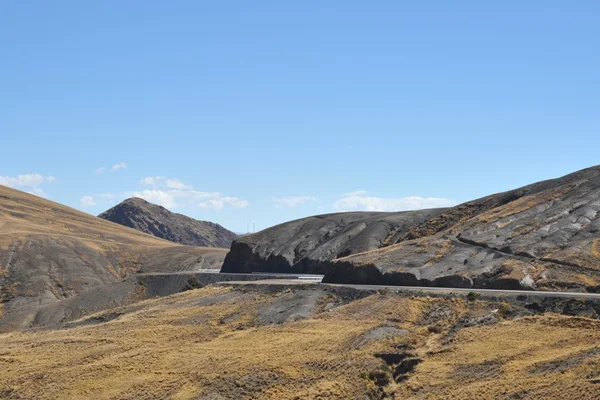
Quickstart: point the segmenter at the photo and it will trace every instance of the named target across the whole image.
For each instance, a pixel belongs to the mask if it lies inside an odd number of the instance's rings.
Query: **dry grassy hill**
[[[363,292],[334,288],[257,286],[253,288],[210,287],[143,302],[89,316],[57,330],[0,334],[0,398],[12,399],[357,399],[600,399],[600,322],[582,315],[568,316],[553,313],[535,314],[524,307],[529,301],[406,296],[388,292]],[[597,316],[592,305],[570,299],[559,310]]]
[[[34,310],[43,305],[76,295],[103,284],[118,282],[124,277],[138,271],[172,271],[203,267],[219,267],[228,250],[177,245],[32,195],[0,185],[0,315],[27,310]]]

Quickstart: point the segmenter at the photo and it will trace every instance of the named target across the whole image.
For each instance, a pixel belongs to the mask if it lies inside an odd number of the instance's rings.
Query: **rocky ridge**
[[[99,215],[99,217],[140,231],[170,241],[186,245],[201,246],[223,248],[228,248],[237,235],[218,224],[206,221],[199,221],[181,214],[174,213],[161,206],[150,203],[140,198],[129,198]]]

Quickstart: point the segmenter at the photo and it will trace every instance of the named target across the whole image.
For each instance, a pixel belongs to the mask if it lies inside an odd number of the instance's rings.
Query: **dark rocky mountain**
[[[181,244],[190,245],[223,248],[229,248],[232,242],[238,235],[215,223],[197,220],[178,213],[174,213],[161,206],[150,203],[140,198],[130,198],[99,215],[99,217],[149,234],[157,237]]]
[[[32,323],[37,311],[42,307],[85,293],[100,286],[118,283],[124,278],[137,272],[168,272],[220,267],[227,250],[175,244],[35,196],[0,185],[0,328],[3,324],[3,317],[19,314],[18,323],[25,327]]]
[[[281,224],[254,234],[250,234],[239,238],[234,242],[222,268],[222,272],[287,272],[324,274],[330,266],[324,262],[350,255],[379,248],[385,245],[385,241],[396,232],[406,230],[423,222],[433,216],[442,213],[445,209],[431,209],[418,211],[393,213],[377,212],[353,212],[332,214],[309,217]]]
[[[495,288],[599,291],[600,285],[600,165],[556,179],[540,182],[514,190],[489,196],[446,209],[392,213],[350,213],[313,217],[280,225],[235,241],[223,265],[225,271],[267,271],[324,273],[326,282]]]

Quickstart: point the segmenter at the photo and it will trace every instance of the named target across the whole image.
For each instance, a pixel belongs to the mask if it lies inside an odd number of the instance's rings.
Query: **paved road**
[[[321,281],[323,277],[322,275],[301,274],[277,273],[223,273],[224,276],[251,276],[280,277],[285,280],[291,280],[296,279]],[[213,274],[220,274],[220,269],[201,269],[199,270],[180,271],[172,272],[159,272],[137,273],[136,276],[159,276],[180,275],[184,275]]]
[[[356,285],[334,284],[322,284],[320,285],[351,287],[351,288],[367,290],[380,290],[384,288],[389,290],[398,291],[417,291],[437,293],[457,293],[466,294],[470,292],[486,295],[512,295],[517,296],[521,295],[549,297],[579,298],[600,299],[600,293],[562,292],[539,291],[527,290],[509,290],[487,289],[465,288],[426,287],[412,287],[373,285]]]
[[[375,285],[338,284],[322,283],[315,281],[306,281],[294,279],[269,279],[271,280],[248,281],[239,281],[223,282],[223,284],[246,285],[295,285],[308,284],[333,287],[346,287],[361,290],[388,290],[398,292],[404,291],[409,292],[418,292],[446,294],[465,294],[472,292],[484,295],[493,296],[500,295],[505,296],[517,296],[521,295],[541,297],[583,298],[588,299],[600,300],[600,293],[561,292],[514,290],[481,289],[469,288],[424,287],[395,286]]]
[[[507,290],[463,288],[429,287],[392,286],[378,285],[340,284],[325,283],[321,283],[322,276],[318,275],[274,273],[260,273],[248,274],[226,273],[228,277],[235,276],[244,277],[249,276],[264,275],[270,279],[242,281],[224,281],[220,284],[235,285],[318,285],[334,287],[347,287],[362,290],[386,290],[395,291],[435,293],[444,294],[466,294],[470,292],[491,296],[517,296],[521,295],[541,297],[578,298],[600,300],[600,293],[570,292],[556,292],[524,290]],[[144,273],[138,274],[139,276],[150,275],[193,275],[205,273],[217,274],[219,270],[200,270],[198,271],[185,271],[165,273]]]

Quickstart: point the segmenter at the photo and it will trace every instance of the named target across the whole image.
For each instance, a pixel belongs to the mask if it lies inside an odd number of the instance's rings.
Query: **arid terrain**
[[[62,329],[13,332],[0,335],[0,397],[8,399],[168,399],[376,399],[391,398],[462,399],[485,398],[508,399],[597,399],[600,395],[600,322],[596,319],[599,305],[572,300],[553,305],[555,312],[533,313],[532,299],[491,299],[442,296],[435,297],[301,285],[292,287],[266,285],[262,286],[212,286],[109,310],[66,324]]]
[[[451,208],[391,213],[341,213],[296,220],[236,240],[228,254],[226,249],[179,245],[19,191],[0,187],[0,399],[383,399],[471,399],[475,398],[528,399],[600,399],[600,302],[594,294],[600,285],[599,221],[600,203],[600,168],[596,167],[558,179],[495,195]],[[509,289],[504,291],[409,291],[391,287],[355,285],[384,284]],[[272,272],[325,273],[325,280],[346,285],[327,285],[281,277]],[[570,296],[543,293],[531,289],[571,290]],[[197,271],[218,268],[226,260],[221,273]],[[266,271],[270,275],[234,273]],[[511,288],[529,290],[510,294]]]
[[[172,212],[161,206],[150,203],[140,198],[129,198],[99,215],[99,217],[140,231],[167,240],[186,245],[222,248],[229,248],[232,242],[238,235],[215,223],[196,220],[184,215]]]
[[[592,167],[557,179],[545,181],[468,202],[451,208],[390,213],[352,213],[324,215],[288,222],[236,240],[225,260],[222,270],[232,272],[265,271],[323,273],[327,282],[424,286],[597,291],[600,286],[600,167]]]
[[[162,272],[204,268],[219,268],[228,250],[174,244],[64,206],[20,191],[0,186],[0,316],[21,313],[19,320],[24,327],[32,322],[38,310],[42,307],[86,292],[103,285],[117,283],[127,276],[137,272]]]

